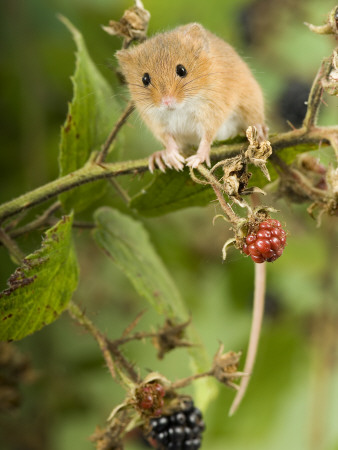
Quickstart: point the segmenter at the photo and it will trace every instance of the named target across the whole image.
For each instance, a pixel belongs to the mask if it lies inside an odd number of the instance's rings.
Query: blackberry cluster
[[[254,262],[258,263],[262,263],[265,261],[272,262],[281,256],[286,245],[286,234],[278,220],[268,219],[259,224],[258,230],[256,233],[252,233],[248,235],[242,249],[243,252],[251,257]]]
[[[201,447],[202,433],[206,427],[203,420],[201,411],[195,407],[192,401],[190,401],[183,410],[177,411],[170,415],[154,418],[150,420],[151,431],[150,436],[155,443],[158,449],[165,450],[197,450]]]

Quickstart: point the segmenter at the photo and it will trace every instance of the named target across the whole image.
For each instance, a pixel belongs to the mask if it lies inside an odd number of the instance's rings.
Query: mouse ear
[[[204,50],[207,51],[209,46],[208,44],[208,40],[206,31],[203,26],[198,23],[192,23],[183,27],[183,29],[187,39],[192,41],[192,45],[199,48]]]
[[[120,50],[116,52],[115,55],[119,63],[122,68],[126,65],[131,61],[131,56],[128,50]]]

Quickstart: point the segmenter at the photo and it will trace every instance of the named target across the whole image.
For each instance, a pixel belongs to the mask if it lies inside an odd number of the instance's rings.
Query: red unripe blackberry
[[[139,387],[136,392],[136,399],[138,408],[150,415],[156,416],[160,416],[162,413],[162,408],[164,404],[165,388],[159,383],[155,383],[146,384]]]
[[[274,261],[281,256],[286,245],[286,232],[283,230],[279,221],[274,219],[268,219],[258,224],[258,230],[254,233],[250,233],[246,238],[242,250],[245,254],[249,255],[254,262],[259,263],[266,261],[270,262]]]

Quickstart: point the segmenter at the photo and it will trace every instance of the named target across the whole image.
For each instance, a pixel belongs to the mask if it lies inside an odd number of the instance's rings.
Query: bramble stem
[[[121,175],[142,173],[148,171],[148,157],[144,159],[113,163],[107,163],[100,165],[93,163],[88,163],[84,167],[35,189],[8,202],[0,205],[0,223],[6,219],[55,197],[61,193],[70,190],[83,184],[106,178],[116,177]],[[329,140],[338,134],[338,127],[322,127],[309,130],[303,128],[280,134],[270,138],[271,144],[275,151],[279,152],[292,146],[317,143],[329,144]],[[210,154],[213,161],[218,161],[238,155],[242,151],[243,143],[238,144],[215,146]]]
[[[216,178],[212,174],[204,165],[200,164],[198,167],[199,172],[209,181],[210,185],[214,191],[223,210],[226,214],[233,225],[237,224],[240,219],[235,213],[225,199],[222,191]]]
[[[239,387],[239,389],[234,399],[229,412],[229,416],[232,416],[238,408],[246,392],[250,380],[250,376],[253,370],[257,352],[263,317],[264,313],[265,294],[266,282],[266,262],[259,264],[255,264],[255,284],[253,308],[253,313],[252,322],[247,355],[243,371],[245,373],[249,375],[242,378]]]
[[[308,98],[307,105],[308,105],[306,115],[303,122],[303,126],[307,129],[310,129],[311,127],[316,125],[316,121],[320,104],[322,97],[323,91],[323,87],[321,83],[321,79],[326,78],[330,72],[331,68],[331,64],[328,59],[324,59],[321,65],[313,82],[310,93]]]
[[[214,374],[212,369],[206,372],[196,374],[177,381],[172,383],[171,386],[172,389],[179,389],[187,386],[192,382],[198,379],[206,377],[213,376]]]
[[[114,127],[103,146],[101,150],[96,159],[96,164],[102,164],[105,160],[109,152],[111,146],[115,140],[117,136],[119,131],[133,111],[134,111],[135,107],[132,101],[129,101],[123,112],[118,120],[114,126]]]
[[[111,355],[107,344],[107,340],[95,326],[91,321],[80,309],[75,303],[71,301],[68,306],[68,311],[72,318],[87,329],[97,341],[107,365],[108,368],[112,377],[112,378],[116,380],[116,373]]]

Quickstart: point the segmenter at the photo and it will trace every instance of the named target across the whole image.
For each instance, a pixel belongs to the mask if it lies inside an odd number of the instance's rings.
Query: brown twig
[[[114,126],[112,131],[103,145],[101,150],[97,156],[96,161],[97,164],[102,164],[105,160],[109,152],[111,146],[117,137],[120,130],[127,120],[130,115],[134,111],[135,107],[132,101],[129,102],[122,113],[120,117]]]
[[[125,370],[129,377],[134,383],[138,383],[140,382],[140,378],[136,371],[131,363],[127,361],[127,360],[114,342],[107,339],[106,338],[106,343],[107,347],[111,353],[112,354],[114,355],[116,362],[121,368]]]
[[[49,223],[48,221],[51,215],[61,207],[61,203],[60,201],[56,201],[48,208],[38,217],[34,220],[27,224],[10,232],[9,235],[10,233],[11,238],[15,238],[27,233]]]
[[[108,347],[106,338],[102,334],[94,325],[91,321],[80,309],[72,300],[68,306],[68,311],[72,318],[85,328],[90,332],[97,342],[101,350],[112,378],[116,380],[116,373],[114,364]]]
[[[321,80],[326,78],[330,72],[331,68],[331,61],[325,58],[321,65],[313,82],[308,99],[307,104],[308,105],[306,114],[303,122],[303,126],[308,130],[312,127],[316,125],[317,118],[320,104],[322,99],[323,91],[323,87],[321,83]]]
[[[237,224],[240,219],[235,213],[231,207],[226,201],[222,191],[221,186],[215,177],[211,173],[204,165],[200,164],[198,167],[198,171],[203,175],[210,185],[214,191],[217,197],[221,207],[225,213],[228,217],[232,224]]]

